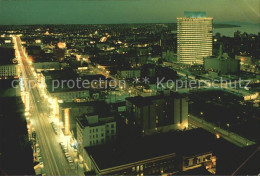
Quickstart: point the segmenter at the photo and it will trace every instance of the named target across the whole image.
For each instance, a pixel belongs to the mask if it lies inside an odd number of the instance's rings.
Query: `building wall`
[[[131,121],[146,134],[149,135],[153,133],[158,131],[165,132],[172,130],[179,129],[184,129],[188,127],[188,102],[186,98],[174,98],[165,96],[167,97],[159,99],[153,100],[146,105],[138,106],[126,100],[126,108],[127,114],[130,120]]]
[[[89,90],[80,90],[76,91],[68,91],[60,92],[50,93],[50,96],[54,98],[57,98],[59,100],[63,100],[65,102],[72,102],[77,100],[75,99],[79,99],[83,98],[88,99],[90,96]]]
[[[6,78],[11,77],[18,76],[19,70],[19,68],[17,64],[12,64],[10,65],[4,65],[0,66],[0,77],[2,78]]]
[[[215,174],[216,170],[216,158],[217,157],[213,156],[212,152],[206,152],[208,153],[203,153],[198,155],[190,156],[184,156],[183,158],[182,171],[186,171],[192,169],[194,169],[198,167],[205,166],[211,173]]]
[[[182,98],[178,99],[174,99],[174,123],[177,124],[178,129],[183,129],[188,127],[188,101],[186,99]]]
[[[205,70],[208,70],[218,72],[222,74],[234,73],[238,73],[240,70],[240,61],[238,60],[233,59],[229,58],[225,59],[211,58],[205,58],[204,61],[204,66]]]
[[[119,165],[111,168],[107,168],[102,170],[101,171],[95,163],[94,159],[87,153],[87,149],[85,149],[84,152],[83,156],[85,165],[86,165],[93,171],[98,175],[136,175],[140,176],[145,175],[160,175],[163,173],[177,173],[181,170],[180,165],[181,167],[181,159],[177,158],[175,154],[171,154],[148,159],[146,160],[142,160],[131,163],[127,163],[126,165]]]
[[[111,122],[105,123],[101,125],[91,126],[87,126],[83,128],[77,123],[76,125],[77,133],[77,140],[79,144],[79,150],[81,154],[83,152],[83,148],[86,147],[101,145],[106,143],[109,141],[111,141],[115,140],[116,136],[116,122],[115,121]]]
[[[218,59],[212,58],[205,58],[204,62],[204,66],[205,70],[219,71],[220,69],[220,64]]]
[[[90,170],[94,171],[98,175],[136,175],[140,176],[145,175],[159,175],[166,174],[175,175],[182,172],[202,166],[206,168],[210,172],[213,174],[216,174],[216,157],[212,155],[212,152],[201,153],[193,156],[179,156],[175,154],[162,155],[154,158],[150,158],[145,160],[141,160],[130,163],[124,165],[120,165],[109,168],[106,168],[102,170],[98,168],[100,167],[96,163],[93,157],[89,155],[87,149],[84,149],[83,155],[84,165],[88,167],[84,169],[90,171]]]
[[[203,64],[203,57],[211,56],[212,54],[212,21],[213,19],[209,17],[197,18],[183,17],[181,18],[177,18],[177,58],[178,62],[186,64]]]
[[[69,130],[72,136],[72,137],[77,138],[78,133],[77,132],[76,122],[76,118],[82,116],[84,114],[89,113],[93,113],[94,111],[94,107],[92,106],[80,106],[78,107],[71,107],[69,108],[69,112],[68,117],[69,115],[69,120],[67,121],[66,122],[65,117],[64,110],[68,108],[65,108],[59,107],[60,120],[62,121],[64,126],[69,126]],[[70,124],[65,124],[68,123]]]

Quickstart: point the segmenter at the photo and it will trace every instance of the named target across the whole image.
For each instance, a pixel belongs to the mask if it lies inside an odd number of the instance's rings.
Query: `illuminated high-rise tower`
[[[204,12],[185,12],[183,17],[178,17],[177,20],[177,58],[178,62],[186,64],[203,64],[203,58],[212,55],[212,23],[213,19],[210,17],[206,17],[206,13]]]

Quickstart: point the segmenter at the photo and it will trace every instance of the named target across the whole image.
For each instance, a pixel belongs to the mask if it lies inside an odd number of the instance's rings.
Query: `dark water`
[[[260,33],[260,25],[241,25],[241,27],[226,28],[222,28],[214,29],[213,32],[214,36],[218,31],[221,35],[230,36],[228,37],[233,37],[235,31],[239,31],[243,33],[245,32],[249,34],[258,34],[259,31]]]

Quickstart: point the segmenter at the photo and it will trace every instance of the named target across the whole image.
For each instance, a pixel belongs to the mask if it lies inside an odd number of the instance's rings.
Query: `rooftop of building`
[[[75,78],[77,77],[76,71],[75,73],[73,70],[54,70],[52,71],[44,71],[42,72],[43,76],[50,76],[52,80],[53,79],[63,79],[63,80]]]
[[[15,52],[13,48],[10,48],[0,47],[0,65],[7,65],[14,64],[13,60],[15,59]]]
[[[202,18],[206,17],[206,12],[196,11],[185,11],[184,14],[185,17],[192,18]]]
[[[161,94],[152,96],[144,96],[146,97],[140,96],[130,97],[126,98],[126,100],[137,106],[141,106],[146,105],[152,103],[153,100],[157,100],[162,99],[166,97],[174,97],[178,98],[183,97],[182,95],[176,92],[169,91],[171,92],[167,93],[162,92]]]
[[[100,74],[94,74],[96,75],[91,75],[81,76],[81,79],[84,80],[92,81],[93,80],[106,80],[107,79],[104,75]]]
[[[114,114],[108,111],[107,112],[101,111],[97,112],[84,114],[83,116],[77,118],[77,120],[80,126],[82,127],[91,126],[89,127],[101,125],[106,123],[115,121]],[[89,119],[87,118],[92,116],[97,116],[98,119],[96,123],[94,123],[88,120]]]
[[[26,49],[27,49],[28,52],[32,50],[41,50],[41,46],[37,45],[27,45]]]
[[[64,108],[79,108],[89,106],[93,106],[99,108],[108,106],[106,102],[104,101],[93,101],[89,102],[69,102],[59,103],[59,107]]]
[[[3,97],[13,97],[17,96],[17,91],[14,87],[14,86],[18,86],[19,84],[18,79],[13,79],[13,78],[11,79],[0,79],[0,98]],[[15,81],[15,82],[12,81],[16,80]]]
[[[54,61],[58,62],[58,61],[54,59],[54,57],[52,53],[42,53],[41,55],[37,55],[31,54],[30,57],[31,58],[33,63],[44,62],[54,62]]]
[[[131,70],[135,71],[136,70],[141,70],[138,68],[133,68],[129,66],[121,66],[122,67],[118,68],[118,71],[127,71]]]
[[[138,139],[134,139],[134,141],[126,139],[125,141],[114,144],[110,144],[106,145],[91,147],[85,147],[85,149],[89,155],[93,158],[94,162],[96,163],[100,170],[118,166],[131,163],[162,156],[170,154],[175,154],[181,156],[192,156],[203,153],[210,152],[215,139],[215,136],[204,130],[199,128],[186,131],[177,131],[169,133],[163,133],[145,137]]]

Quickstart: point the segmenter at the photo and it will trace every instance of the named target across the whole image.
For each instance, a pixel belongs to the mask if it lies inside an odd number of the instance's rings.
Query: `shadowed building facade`
[[[159,132],[166,132],[178,129],[184,129],[188,127],[188,103],[187,99],[178,93],[170,92],[170,94],[166,94],[146,97],[139,96],[126,98],[126,111],[130,125],[131,123],[144,133],[146,135],[148,135]]]

